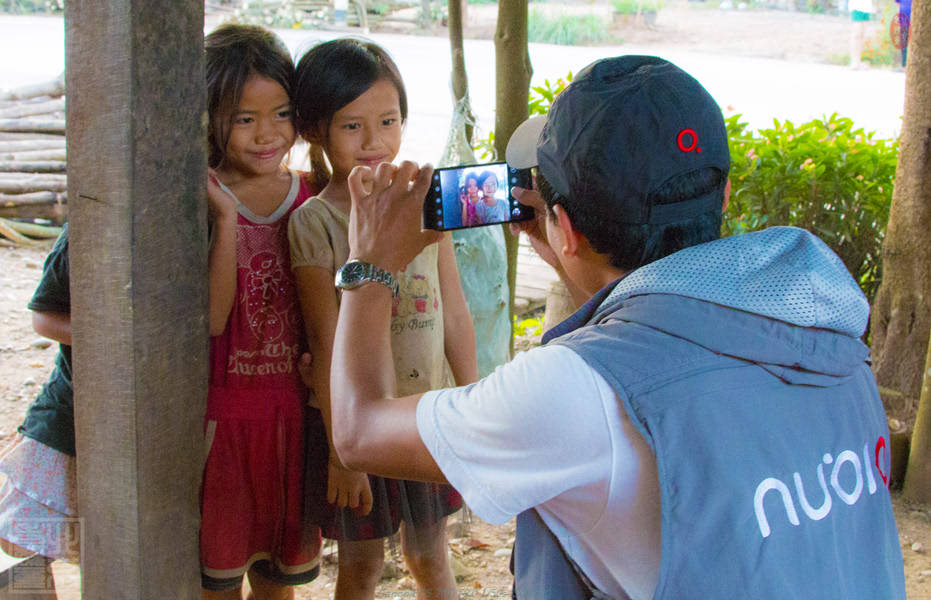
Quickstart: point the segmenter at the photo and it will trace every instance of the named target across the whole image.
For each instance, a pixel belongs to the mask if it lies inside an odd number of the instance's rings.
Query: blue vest
[[[887,486],[890,462],[888,426],[868,363],[828,385],[809,373],[728,356],[640,323],[640,314],[664,300],[663,296],[643,296],[600,307],[613,285],[598,294],[543,339],[569,347],[602,375],[624,400],[624,408],[656,454],[662,504],[662,562],[654,600],[740,598],[783,600],[905,599],[904,569]],[[568,600],[600,597],[576,575],[572,564],[541,520],[525,513],[518,516],[514,558],[515,595],[518,600]],[[694,328],[719,326],[720,311],[726,311],[727,330],[750,329],[788,337],[801,353],[817,353],[818,344],[835,344],[866,355],[856,339],[825,330],[789,326],[757,315],[685,298],[664,296],[671,303],[709,312],[708,324],[695,319]]]

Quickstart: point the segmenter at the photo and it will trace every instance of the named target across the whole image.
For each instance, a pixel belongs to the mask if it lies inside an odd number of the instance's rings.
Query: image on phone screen
[[[489,163],[436,169],[423,207],[424,227],[439,230],[450,230],[528,220],[533,218],[533,209],[517,202],[510,192],[514,187],[531,188],[530,169],[513,169],[504,162]]]

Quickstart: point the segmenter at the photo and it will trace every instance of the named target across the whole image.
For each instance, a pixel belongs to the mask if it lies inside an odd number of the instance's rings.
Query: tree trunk
[[[929,342],[928,353],[925,359],[923,382],[918,410],[909,451],[908,462],[903,489],[903,496],[910,500],[925,503],[931,503],[931,468],[928,468],[931,463],[931,342]]]
[[[881,386],[902,392],[907,398],[920,401],[911,447],[903,493],[906,498],[926,503],[931,502],[931,398],[928,350],[931,327],[931,247],[927,240],[927,233],[931,228],[931,2],[916,2],[913,7],[907,71],[905,108],[894,194],[883,252],[883,280],[877,295],[872,317],[874,371]]]
[[[14,194],[47,191],[63,192],[67,190],[66,175],[49,174],[35,175],[20,173],[0,173],[0,193]]]
[[[921,2],[914,5],[906,83],[905,109],[893,198],[883,251],[883,278],[872,307],[871,327],[873,368],[888,411],[908,422],[913,415],[920,395],[925,355],[931,329],[931,246],[927,240],[927,233],[931,228],[931,3]]]
[[[452,235],[460,278],[475,330],[479,376],[485,377],[510,358],[510,347],[508,299],[506,246],[503,234],[499,228],[481,227],[454,231]],[[456,105],[447,148],[440,166],[476,162],[471,146],[474,117],[471,112],[463,45],[463,23],[459,4],[461,0],[449,0],[449,29],[452,63],[452,89]]]
[[[513,132],[528,116],[529,91],[532,69],[528,49],[527,27],[528,9],[528,0],[499,0],[497,25],[495,36],[496,62],[496,99],[495,146],[498,157],[504,157],[508,140]],[[504,232],[507,248],[509,299],[509,313],[513,320],[516,281],[518,239],[510,234],[508,227],[504,225]]]
[[[65,119],[47,119],[25,118],[23,119],[0,119],[0,131],[18,133],[53,133],[63,135],[65,134]]]
[[[30,116],[45,115],[57,113],[63,113],[65,110],[65,100],[63,97],[43,102],[33,103],[19,103],[10,107],[0,109],[0,118],[5,119],[18,118]]]
[[[448,27],[451,51],[452,72],[451,77],[452,89],[455,102],[461,101],[468,93],[468,80],[464,56],[463,32],[464,22],[464,11],[462,7],[466,5],[466,0],[448,0]],[[467,119],[465,135],[470,144],[472,143],[474,117],[470,109]]]
[[[20,100],[38,97],[47,96],[53,97],[62,96],[65,92],[64,72],[59,77],[54,80],[7,91],[0,91],[0,101]]]
[[[0,159],[0,173],[65,173],[67,164],[63,161],[10,161]]]
[[[57,149],[36,150],[4,153],[0,152],[0,160],[22,161],[26,162],[35,161],[66,161],[66,148],[63,146]]]

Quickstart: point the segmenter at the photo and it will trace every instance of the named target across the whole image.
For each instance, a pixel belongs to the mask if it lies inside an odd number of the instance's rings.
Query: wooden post
[[[202,427],[207,382],[206,205],[205,99],[203,65],[203,2],[199,0],[68,0],[66,18],[68,192],[71,226],[70,252],[79,505],[83,520],[83,598],[129,599],[200,598],[198,552],[198,490],[204,453]]]

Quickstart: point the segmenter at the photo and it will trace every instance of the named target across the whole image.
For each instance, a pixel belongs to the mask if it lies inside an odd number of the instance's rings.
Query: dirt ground
[[[614,37],[634,47],[690,48],[729,54],[811,62],[825,62],[848,53],[849,25],[847,18],[766,11],[720,11],[701,3],[667,2],[652,29],[624,23],[613,28]],[[30,315],[25,307],[38,281],[44,257],[51,243],[35,248],[13,248],[0,245],[0,433],[0,447],[10,439],[27,408],[52,368],[56,346],[40,338],[32,331]],[[466,526],[457,516],[450,522],[450,550],[462,598],[506,598],[510,596],[509,551],[514,532],[513,522],[496,528],[474,517]],[[905,564],[909,600],[931,600],[931,507],[906,504],[894,493],[893,498]],[[414,598],[413,583],[394,550],[377,593],[377,598]],[[334,547],[326,546],[322,575],[314,582],[298,589],[297,597],[302,600],[331,598],[335,577]],[[477,5],[469,7],[467,38],[490,38],[494,35],[496,5]],[[55,564],[60,599],[80,599],[80,578],[78,569],[72,565]],[[608,4],[590,2],[575,4],[545,4],[547,11],[599,12],[610,20]],[[387,22],[379,30],[412,33],[409,25]]]

